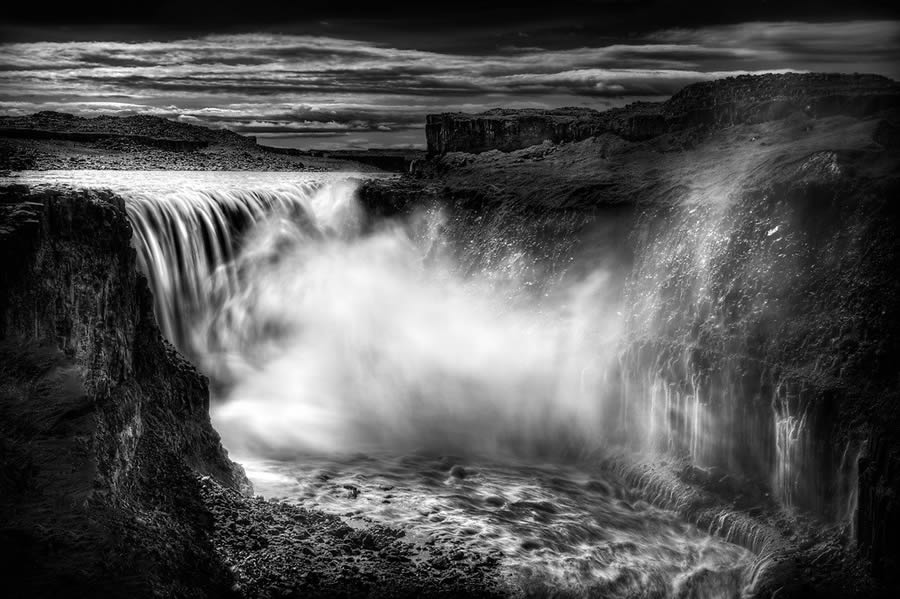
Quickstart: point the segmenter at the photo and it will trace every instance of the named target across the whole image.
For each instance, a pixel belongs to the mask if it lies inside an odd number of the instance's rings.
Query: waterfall
[[[761,489],[759,501],[773,500],[784,509],[810,511],[835,522],[852,522],[856,463],[860,450],[834,448],[829,439],[835,422],[829,415],[837,399],[833,386],[839,371],[836,359],[824,359],[832,342],[828,318],[845,319],[838,292],[820,287],[822,281],[835,279],[829,245],[842,223],[835,221],[835,234],[824,227],[809,233],[802,211],[807,209],[805,198],[791,200],[742,189],[737,181],[700,186],[677,204],[645,211],[637,227],[637,261],[629,277],[623,304],[627,306],[619,365],[622,392],[617,403],[617,441],[646,454],[662,453],[683,456],[696,468],[721,474]],[[817,313],[830,315],[818,321],[810,320]]]
[[[352,181],[338,182],[238,190],[188,190],[124,194],[142,270],[147,273],[157,303],[156,310],[164,334],[198,363],[220,391],[213,415],[226,442],[254,453],[273,454],[303,450],[329,451],[379,448],[528,453],[585,453],[597,448],[602,440],[603,399],[613,389],[610,373],[618,343],[618,311],[606,271],[598,268],[550,292],[534,281],[548,278],[548,265],[532,257],[521,242],[522,226],[505,235],[496,227],[489,242],[474,244],[453,239],[449,231],[461,229],[443,209],[425,206],[410,216],[364,228]]]
[[[319,187],[312,182],[280,188],[251,191],[185,189],[163,194],[135,192],[126,195],[126,209],[134,228],[139,267],[146,273],[155,299],[155,313],[165,336],[190,355],[203,349],[201,340],[194,337],[196,320],[206,318],[217,302],[222,302],[237,292],[236,273],[232,267],[240,236],[264,219],[277,215],[307,217],[313,214],[308,204]],[[212,284],[213,280],[224,281],[224,297],[217,297]]]
[[[646,212],[635,221],[635,263],[626,267],[599,253],[580,255],[576,239],[596,241],[580,217],[552,214],[545,221],[513,212],[461,214],[428,205],[395,220],[366,223],[351,180],[309,180],[301,183],[122,192],[134,227],[140,267],[148,274],[163,334],[200,364],[219,390],[213,416],[225,439],[246,451],[273,455],[305,450],[348,451],[374,448],[587,455],[605,448],[683,457],[695,467],[748,480],[786,509],[809,509],[838,520],[852,518],[856,491],[852,482],[861,445],[832,452],[822,449],[818,365],[803,371],[766,342],[791,323],[794,291],[811,244],[792,224],[792,207],[764,196],[740,193],[737,183],[713,185],[674,204]]]

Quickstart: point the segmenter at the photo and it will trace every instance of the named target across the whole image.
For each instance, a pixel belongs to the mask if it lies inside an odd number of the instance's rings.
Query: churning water
[[[654,369],[637,378],[631,393],[645,396],[632,413],[622,409],[622,367],[638,369],[635,355],[621,352],[623,336],[635,334],[627,318],[644,305],[626,305],[621,274],[603,261],[574,264],[574,251],[552,249],[528,232],[529,223],[508,228],[476,219],[464,222],[432,205],[399,219],[370,222],[355,198],[359,180],[347,174],[81,172],[40,175],[39,180],[113,189],[125,198],[141,269],[148,275],[162,332],[211,376],[214,388],[213,421],[234,457],[245,464],[258,492],[346,516],[403,526],[417,539],[461,537],[474,549],[499,552],[508,571],[538,595],[553,589],[613,597],[735,597],[746,584],[753,555],[680,520],[674,513],[646,504],[628,482],[597,466],[615,441],[653,451],[661,435],[699,455],[710,437],[698,394],[667,387]]]

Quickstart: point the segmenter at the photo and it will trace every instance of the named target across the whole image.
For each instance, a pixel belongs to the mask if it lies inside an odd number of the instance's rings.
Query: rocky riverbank
[[[432,540],[418,541],[407,539],[405,531],[374,524],[368,526],[350,525],[338,517],[259,497],[249,499],[207,477],[201,480],[203,497],[214,519],[212,542],[235,576],[235,589],[246,598],[305,597],[371,597],[375,598],[436,597],[509,597],[511,588],[498,576],[499,555],[479,555],[464,547]]]

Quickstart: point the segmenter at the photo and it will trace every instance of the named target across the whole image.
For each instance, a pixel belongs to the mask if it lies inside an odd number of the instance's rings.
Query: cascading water
[[[519,452],[589,451],[598,445],[602,394],[616,350],[617,320],[604,273],[597,271],[560,291],[538,283],[550,275],[497,226],[491,242],[457,252],[444,232],[453,225],[439,209],[426,209],[402,221],[367,224],[354,196],[356,183],[348,176],[276,177],[253,174],[135,174],[83,172],[58,175],[63,180],[87,186],[110,187],[122,196],[132,224],[139,265],[147,274],[163,334],[203,367],[220,391],[215,416],[231,445],[276,452],[425,448]],[[55,182],[54,173],[41,173],[40,181]]]
[[[599,455],[605,437],[607,406],[614,390],[621,320],[616,289],[605,268],[566,278],[559,265],[536,259],[513,236],[496,234],[473,245],[456,242],[446,232],[454,227],[442,211],[429,206],[407,219],[365,227],[349,182],[297,187],[289,197],[269,190],[246,192],[247,211],[235,207],[236,195],[192,195],[194,216],[182,219],[209,238],[233,223],[214,245],[175,236],[169,197],[128,196],[139,243],[156,292],[166,304],[181,296],[185,319],[170,325],[223,390],[212,416],[226,443],[247,466],[259,489],[311,507],[408,526],[418,536],[462,535],[479,551],[499,551],[528,588],[563,587],[620,596],[656,591],[665,595],[740,588],[749,554],[681,524],[672,515],[641,502],[624,480],[594,472],[582,458]],[[185,259],[196,265],[189,285],[155,259]],[[207,300],[195,303],[195,288]]]
[[[236,248],[236,229],[243,225],[246,229],[274,212],[303,215],[309,212],[303,203],[315,190],[310,183],[250,193],[237,193],[232,190],[210,192],[187,189],[169,193],[164,202],[154,201],[153,196],[136,193],[130,195],[126,206],[130,220],[134,223],[140,268],[147,274],[156,299],[155,312],[161,327],[168,338],[180,347],[189,351],[202,351],[206,345],[203,340],[191,337],[197,331],[193,323],[197,317],[203,319],[211,309],[209,281],[216,277],[224,277],[219,300],[224,301],[238,291],[234,271],[228,267],[233,261]]]
[[[508,567],[529,585],[562,587],[609,596],[735,596],[751,575],[749,552],[717,539],[642,499],[652,495],[662,506],[681,507],[679,484],[655,473],[637,476],[623,469],[596,466],[624,447],[646,456],[679,455],[699,467],[743,474],[769,483],[775,500],[786,508],[809,506],[824,483],[807,473],[813,419],[805,380],[766,364],[757,348],[788,281],[772,272],[775,264],[788,272],[799,241],[786,234],[784,214],[757,214],[734,198],[694,198],[642,222],[636,262],[622,271],[592,256],[585,260],[563,234],[554,244],[515,224],[514,216],[465,218],[429,206],[395,221],[369,222],[354,199],[355,183],[346,177],[247,179],[235,174],[178,185],[168,180],[118,185],[135,229],[135,245],[157,301],[157,315],[164,333],[215,381],[212,417],[227,446],[247,467],[259,491],[312,507],[402,525],[421,536],[461,535],[476,549],[501,552]],[[747,520],[721,511],[696,515],[702,527],[758,551],[765,548],[765,535]],[[839,518],[851,518],[855,496],[842,477]],[[852,470],[861,448],[848,446],[839,457],[841,472]]]
[[[681,204],[645,214],[637,262],[624,293],[629,310],[624,328],[621,362],[622,391],[619,404],[620,440],[643,452],[665,452],[685,455],[694,466],[767,482],[773,499],[783,509],[803,508],[833,521],[852,522],[852,471],[855,465],[814,437],[828,438],[815,428],[829,425],[816,414],[827,413],[828,398],[822,390],[828,366],[809,350],[824,345],[816,336],[830,334],[813,327],[804,329],[795,322],[807,316],[800,307],[807,298],[827,297],[815,288],[817,275],[808,262],[822,259],[812,238],[800,228],[802,201],[789,202],[743,191],[738,182],[714,184],[686,196]],[[795,348],[775,340],[794,339]],[[820,310],[835,308],[822,301]]]

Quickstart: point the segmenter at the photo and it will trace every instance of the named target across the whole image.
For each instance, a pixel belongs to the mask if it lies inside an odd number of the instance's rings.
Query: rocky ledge
[[[436,597],[447,598],[498,598],[511,596],[511,584],[499,574],[500,554],[481,555],[462,545],[434,540],[416,541],[406,538],[404,531],[376,524],[350,526],[339,517],[259,497],[249,499],[207,477],[200,480],[204,499],[213,516],[213,544],[235,575],[235,589],[245,598],[306,597],[316,598],[349,597],[391,598]]]
[[[129,224],[121,200],[106,193],[66,191],[33,191],[19,186],[0,189],[0,296],[0,545],[9,552],[3,560],[13,597],[57,596],[63,588],[69,596],[221,596],[230,592],[231,576],[210,543],[211,520],[194,473],[202,473],[237,491],[250,490],[244,471],[229,460],[209,420],[207,381],[162,338],[152,312],[152,302],[145,279],[137,271]]]

